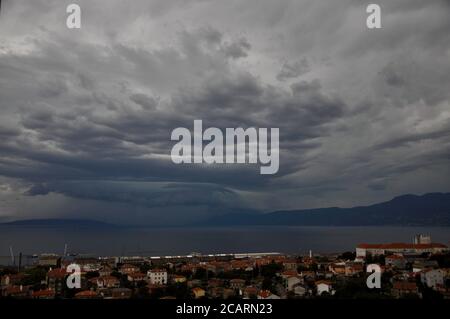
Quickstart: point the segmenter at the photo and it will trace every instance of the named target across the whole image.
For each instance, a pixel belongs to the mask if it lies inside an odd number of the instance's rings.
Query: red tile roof
[[[231,278],[230,283],[245,284],[245,280],[243,279],[232,279]]]
[[[393,283],[393,289],[400,290],[409,290],[407,291],[416,290],[417,288],[417,286],[415,282],[398,281]]]
[[[167,272],[167,270],[165,269],[151,269],[150,272],[153,273],[160,273]]]
[[[268,290],[262,290],[258,293],[258,297],[259,296],[265,299],[269,297],[269,296],[273,294]]]
[[[249,286],[245,288],[244,291],[246,294],[253,295],[251,294],[256,295],[258,291],[258,288],[253,286]]]
[[[11,286],[9,287],[8,287],[4,290],[6,295],[10,295],[21,294],[26,293],[28,290],[28,286],[24,287],[25,286]]]
[[[47,275],[48,275],[49,278],[63,279],[68,274],[65,269],[59,268],[58,269],[54,269],[49,271]]]
[[[401,260],[405,259],[403,256],[399,255],[390,255],[385,257],[387,258],[385,259],[394,259]]]
[[[90,298],[97,297],[98,295],[95,291],[87,290],[86,290],[75,294],[75,297],[78,298]]]
[[[285,271],[281,273],[282,276],[289,277],[296,276],[298,275],[297,271],[291,270],[293,271]]]
[[[55,295],[55,291],[50,289],[48,289],[44,290],[35,291],[32,293],[32,297],[54,297]]]
[[[323,280],[319,280],[315,282],[316,285],[323,284],[325,284],[330,286],[333,284],[329,281]]]
[[[131,264],[124,264],[119,268],[123,269],[128,268],[135,269],[140,268],[136,266]]]

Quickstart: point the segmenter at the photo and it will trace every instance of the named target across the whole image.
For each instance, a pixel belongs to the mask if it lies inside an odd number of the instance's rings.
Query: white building
[[[304,287],[300,285],[296,285],[294,288],[294,291],[295,295],[300,296],[305,296],[307,293],[307,289]]]
[[[374,256],[376,255],[399,254],[405,254],[440,253],[448,251],[448,247],[446,245],[438,243],[422,244],[393,243],[387,244],[359,244],[356,248],[356,253],[357,257],[365,257],[370,254]]]
[[[262,290],[258,293],[257,298],[258,299],[272,300],[275,299],[282,299],[279,296],[272,293],[268,290]]]
[[[335,291],[332,288],[331,282],[320,280],[321,281],[316,281],[317,295],[321,295],[324,293],[332,294],[333,295]]]
[[[419,234],[414,237],[414,244],[431,244],[431,236],[427,235]]]
[[[292,277],[288,277],[285,281],[285,286],[286,290],[291,291],[293,291],[296,285],[301,284],[303,284],[303,279],[300,278],[296,276],[290,276]]]
[[[444,284],[444,272],[440,269],[429,269],[421,272],[421,282],[425,285],[429,287],[434,289],[438,286],[443,286]]]
[[[147,275],[150,281],[150,284],[154,284],[161,285],[167,284],[167,271],[164,269],[153,269],[148,271]]]

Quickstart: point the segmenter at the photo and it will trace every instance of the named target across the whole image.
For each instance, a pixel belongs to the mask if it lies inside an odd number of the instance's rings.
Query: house
[[[450,279],[450,268],[440,268],[443,272],[444,276],[446,279]]]
[[[295,270],[286,270],[288,271],[284,271],[279,275],[284,279],[288,279],[286,278],[298,276],[298,272]]]
[[[150,284],[150,282],[147,286],[148,292],[152,295],[162,293],[164,290],[165,286],[158,284]]]
[[[18,274],[8,274],[1,277],[1,286],[5,286],[16,285],[20,284],[21,281],[24,277],[24,275],[20,273]]]
[[[167,284],[167,271],[164,269],[152,269],[147,272],[147,275],[150,281],[150,284],[163,285]]]
[[[420,275],[421,282],[428,287],[435,289],[439,286],[443,286],[444,284],[444,272],[440,269],[428,269],[421,272]]]
[[[303,284],[304,282],[303,278],[301,278],[297,276],[292,276],[285,279],[285,286],[286,290],[291,291],[293,291],[296,285]]]
[[[82,272],[94,272],[99,271],[102,267],[102,266],[99,259],[95,258],[81,257],[83,258],[79,258],[75,259],[74,263],[80,266]]]
[[[38,264],[40,266],[58,268],[61,266],[61,257],[60,257],[56,255],[41,255],[40,257],[39,255]]]
[[[205,297],[206,292],[205,291],[205,290],[199,287],[195,287],[197,288],[193,288],[192,291],[193,294],[195,299],[199,299],[200,298]]]
[[[223,279],[215,278],[211,278],[213,279],[209,279],[207,283],[208,287],[212,288],[216,287],[220,287],[224,285],[224,281]]]
[[[208,289],[208,293],[209,297],[214,298],[223,298],[223,292],[224,288],[222,287],[209,287]]]
[[[101,297],[97,294],[97,292],[90,290],[84,290],[86,291],[82,291],[75,294],[75,299],[96,299]]]
[[[329,265],[329,271],[336,275],[345,275],[346,273],[346,263],[344,262],[339,262],[337,263],[333,263]]]
[[[392,295],[397,298],[402,298],[400,297],[413,294],[418,296],[419,292],[416,282],[405,281],[397,281],[393,283],[393,287],[391,291]]]
[[[102,277],[109,276],[113,272],[113,268],[110,266],[106,264],[102,266],[98,271],[98,272],[101,278]]]
[[[233,289],[238,290],[242,289],[245,285],[245,280],[241,279],[231,279],[230,282],[230,288]]]
[[[203,285],[202,284],[202,281],[198,279],[191,279],[193,280],[189,280],[187,281],[187,285],[189,288],[193,288],[199,286]]]
[[[258,293],[257,298],[258,299],[262,299],[266,300],[275,299],[280,299],[280,297],[272,293],[271,291],[267,290],[262,290]]]
[[[120,287],[120,283],[119,279],[113,276],[108,276],[101,276],[95,279],[98,288],[118,288]]]
[[[137,283],[135,282],[145,281],[147,278],[145,274],[138,272],[134,272],[136,273],[131,273],[127,275],[127,277],[128,281]]]
[[[353,276],[361,273],[364,272],[364,266],[362,263],[352,262],[349,262],[345,263],[345,275],[348,276]]]
[[[19,286],[9,286],[2,290],[2,294],[4,297],[23,298],[28,298],[30,294],[30,288],[29,286],[25,286],[21,285]]]
[[[412,266],[413,270],[413,272],[417,273],[425,270],[431,268],[438,268],[439,266],[437,261],[435,260],[427,260],[421,259],[423,260],[416,260],[414,261]]]
[[[287,260],[283,261],[283,269],[289,271],[297,271],[297,260],[295,259],[285,259]]]
[[[248,286],[244,288],[243,293],[243,298],[246,299],[256,299],[259,290],[257,287],[253,286]]]
[[[304,296],[307,294],[307,289],[303,286],[299,284],[295,286],[293,290],[295,295],[303,297]]]
[[[271,257],[262,257],[260,258],[259,258],[255,260],[255,264],[259,267],[270,264],[274,261],[273,260]]]
[[[327,293],[333,295],[335,291],[332,288],[332,283],[328,281],[322,280],[320,280],[315,282],[316,287],[317,291],[317,295],[322,295],[323,293]]]
[[[198,267],[196,264],[189,263],[187,264],[182,265],[180,269],[182,273],[183,272],[188,272],[195,273],[195,272]]]
[[[128,288],[113,288],[111,291],[111,295],[112,299],[127,299],[131,298],[132,294],[132,290]]]
[[[129,264],[136,265],[138,266],[143,265],[147,262],[145,258],[143,257],[138,257],[134,256],[136,257],[122,257],[121,260],[124,263]]]
[[[223,289],[223,293],[222,297],[223,299],[227,299],[230,298],[235,297],[235,290],[227,288],[225,288]]]
[[[51,269],[48,271],[46,280],[48,288],[54,290],[56,294],[57,295],[61,295],[63,290],[63,288],[66,284],[65,279],[68,274],[65,269],[57,268],[59,269]]]
[[[185,276],[179,275],[175,275],[172,277],[172,281],[175,283],[180,284],[178,283],[183,283],[187,281],[187,278]]]
[[[385,257],[385,264],[394,267],[394,268],[403,269],[406,267],[407,261],[405,257],[403,255],[399,254],[392,254],[394,255],[389,255]]]
[[[232,260],[230,263],[232,269],[237,269],[252,270],[253,268],[253,262],[249,260]]]
[[[316,273],[313,271],[303,271],[301,274],[302,277],[306,280],[314,280],[316,276]]]
[[[312,255],[309,257],[304,257],[302,260],[302,265],[308,268],[309,268],[313,265],[316,264],[316,260]]]
[[[130,264],[125,264],[120,267],[120,273],[127,275],[133,273],[139,272],[140,270],[141,269],[137,266]]]

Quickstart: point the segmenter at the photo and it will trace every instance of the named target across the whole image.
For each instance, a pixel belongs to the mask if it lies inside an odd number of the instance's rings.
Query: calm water
[[[32,226],[0,226],[0,263],[4,263],[9,260],[9,247],[12,246],[16,255],[20,252],[24,254],[55,253],[62,254],[66,242],[69,252],[107,256],[112,255],[142,255],[151,256],[179,254],[187,254],[191,252],[212,253],[273,252],[296,253],[307,253],[310,249],[318,253],[342,252],[348,250],[354,250],[355,245],[362,242],[411,242],[414,235],[419,233],[430,234],[434,242],[450,243],[450,228],[430,227],[288,227],[284,226],[270,227],[184,228],[99,229],[85,228],[75,229],[70,227],[56,228]]]

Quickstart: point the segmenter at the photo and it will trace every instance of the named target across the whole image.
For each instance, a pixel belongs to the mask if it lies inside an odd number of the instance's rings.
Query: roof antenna
[[[22,252],[19,253],[19,258],[18,271],[20,274],[22,262]]]
[[[10,253],[12,262],[15,267],[15,257],[13,252],[13,248],[12,246],[8,247],[10,248]]]
[[[63,257],[65,258],[67,256],[67,252],[68,246],[66,242],[64,249],[64,252]]]

